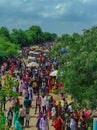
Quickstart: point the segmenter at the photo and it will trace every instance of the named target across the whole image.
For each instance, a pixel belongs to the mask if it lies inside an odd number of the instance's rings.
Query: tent
[[[58,70],[54,70],[54,71],[50,73],[50,77],[51,75],[52,77],[57,76]]]

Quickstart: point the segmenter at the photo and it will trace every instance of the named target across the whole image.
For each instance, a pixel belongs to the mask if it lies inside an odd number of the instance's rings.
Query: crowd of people
[[[25,127],[28,128],[30,124],[30,119],[32,115],[30,115],[30,112],[33,108],[35,112],[36,113],[32,113],[36,115],[37,113],[37,120],[35,124],[36,129],[39,130],[47,130],[51,128],[52,125],[54,130],[92,130],[91,125],[90,123],[86,124],[88,119],[89,121],[91,114],[90,110],[86,109],[87,110],[77,109],[73,109],[73,107],[72,102],[68,103],[66,99],[62,90],[63,90],[62,82],[59,83],[57,77],[55,76],[50,76],[50,73],[55,70],[58,70],[59,66],[59,61],[58,63],[57,58],[51,59],[48,54],[46,50],[49,52],[50,47],[48,46],[43,46],[45,47],[40,47],[39,51],[40,51],[39,55],[33,55],[35,56],[35,60],[39,66],[37,67],[35,66],[27,67],[28,62],[32,62],[27,59],[28,55],[29,57],[30,48],[26,47],[22,49],[22,54],[18,56],[14,56],[7,59],[8,58],[3,58],[0,67],[1,67],[0,86],[0,90],[4,85],[8,86],[9,85],[6,81],[9,77],[10,79],[14,77],[16,84],[12,86],[12,91],[20,94],[19,95],[18,97],[11,97],[7,100],[10,101],[10,105],[9,109],[6,114],[6,118],[3,112],[4,117],[5,121],[7,117],[8,126],[10,127],[14,126],[15,130],[21,130],[25,128]],[[53,93],[52,95],[51,92],[57,93],[59,97],[60,96],[61,101],[57,101]],[[4,97],[4,111],[6,108],[6,102],[8,97]],[[21,105],[20,99],[21,97],[23,101]],[[35,97],[35,104],[33,104],[33,100]],[[62,92],[62,95],[59,94]]]

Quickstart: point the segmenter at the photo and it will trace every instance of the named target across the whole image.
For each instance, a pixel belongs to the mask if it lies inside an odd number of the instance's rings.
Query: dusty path
[[[30,123],[29,128],[24,128],[24,130],[37,130],[36,125],[37,117],[37,113],[35,116],[35,100],[36,96],[34,96],[32,103],[32,108],[30,110]],[[49,130],[54,130],[54,128],[55,127],[51,126],[52,121],[51,123],[51,120],[49,120]],[[11,105],[9,101],[6,103],[6,111],[7,113],[8,109]],[[21,105],[23,102],[23,97],[19,97]],[[54,94],[50,94],[53,95],[54,98],[56,99],[58,96]]]

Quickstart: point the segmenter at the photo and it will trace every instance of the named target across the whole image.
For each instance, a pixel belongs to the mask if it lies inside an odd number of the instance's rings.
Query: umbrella
[[[61,105],[64,106],[64,101],[62,100],[56,100],[56,104],[57,106],[60,101],[61,103]],[[72,99],[67,99],[66,102],[67,100],[68,105],[74,102]]]
[[[29,51],[29,54],[33,54],[35,52],[33,51]]]
[[[50,76],[57,76],[58,70],[54,70],[54,71],[50,73]]]
[[[40,55],[42,53],[38,52],[35,52],[32,54],[36,55]]]
[[[41,52],[42,51],[39,47],[39,49],[35,49],[35,51],[37,51]]]
[[[35,45],[37,46],[31,46],[32,49],[39,49],[39,46]]]
[[[18,50],[18,53],[22,53],[22,50]]]
[[[27,67],[38,67],[39,66],[36,62],[32,62],[28,64],[27,63]]]
[[[43,53],[43,56],[48,57],[48,54],[47,53]]]
[[[67,101],[68,105],[74,102],[73,99],[67,99]]]
[[[65,52],[64,48],[61,48],[60,51],[61,55],[62,54]]]
[[[31,60],[35,60],[35,57],[28,56],[29,61],[31,58]]]
[[[43,51],[45,52],[49,52],[49,50],[47,49],[45,50]]]
[[[64,101],[62,100],[57,100],[56,103],[57,106],[60,101],[61,103],[61,105],[64,106]]]

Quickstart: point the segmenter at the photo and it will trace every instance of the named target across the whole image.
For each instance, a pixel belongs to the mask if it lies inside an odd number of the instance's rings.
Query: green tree
[[[2,106],[4,103],[4,97],[9,97],[7,98],[11,97],[15,97],[14,98],[18,97],[18,93],[17,92],[13,92],[13,87],[16,86],[16,83],[14,78],[10,78],[7,74],[6,76],[7,80],[6,79],[7,83],[5,83],[9,86],[4,86],[6,85],[2,86],[2,87],[0,91],[0,105]],[[3,111],[2,107],[1,106],[0,113],[0,130],[4,130],[6,127],[6,130],[10,130],[11,128],[8,127],[7,123],[7,119]]]
[[[10,33],[11,40],[12,42],[21,46],[22,47],[23,46],[27,46],[28,45],[28,41],[25,31],[21,30],[22,29],[16,30],[18,29],[13,29],[11,35]]]
[[[10,36],[9,31],[7,28],[8,27],[1,27],[0,30],[0,36],[4,37],[8,40],[10,40]]]
[[[30,30],[30,34],[32,34],[32,43],[34,44],[38,44],[42,43],[43,40],[42,35],[42,31],[40,26],[32,26],[30,27],[28,33]]]
[[[11,56],[17,54],[18,46],[5,39],[5,37],[0,37],[0,57],[7,56]]]
[[[72,97],[76,99],[80,104],[82,106],[88,106],[94,109],[97,107],[97,93],[96,95],[97,89],[97,66],[96,68],[97,60],[97,27],[94,27],[89,30],[84,30],[84,32],[82,35],[76,34],[71,35],[73,36],[65,35],[64,39],[62,36],[61,43],[56,45],[56,47],[53,47],[50,53],[53,55],[58,57],[59,52],[58,48],[59,46],[59,49],[67,46],[67,44],[69,48],[69,52],[70,53],[61,55],[58,60],[60,61],[60,68],[58,73],[59,79],[59,80],[63,81],[64,85],[64,90],[72,95]],[[63,65],[61,61],[65,61],[65,60],[69,61],[67,65]]]
[[[56,41],[57,37],[57,34],[53,33],[45,32],[43,32],[43,36],[44,42],[52,42]]]

